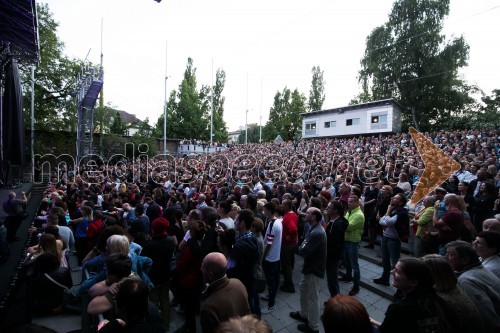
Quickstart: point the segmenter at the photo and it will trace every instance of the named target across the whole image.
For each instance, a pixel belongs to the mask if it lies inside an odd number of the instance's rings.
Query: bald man
[[[483,231],[489,231],[493,232],[500,233],[500,220],[496,218],[491,218],[483,221]]]
[[[226,276],[227,260],[223,254],[216,252],[212,252],[207,255],[202,262],[201,271],[203,276],[203,280],[207,287],[203,293],[205,300],[201,308],[200,318],[202,333],[210,333],[214,332],[221,322],[227,321],[230,317],[244,316],[250,313],[247,291],[245,287],[239,279],[230,279]]]

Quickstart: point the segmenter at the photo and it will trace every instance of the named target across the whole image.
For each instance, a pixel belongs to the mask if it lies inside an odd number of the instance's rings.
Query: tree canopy
[[[275,139],[279,134],[285,140],[295,140],[299,138],[302,128],[302,119],[300,114],[306,112],[305,96],[296,89],[292,92],[286,86],[283,91],[275,93],[274,103],[270,110],[270,114],[269,119],[264,128],[263,133],[264,141],[270,141]]]
[[[314,66],[312,69],[312,76],[311,89],[309,95],[308,107],[309,107],[308,111],[316,111],[321,110],[325,99],[325,91],[324,93],[325,88],[324,75],[324,71],[321,71],[320,66]]]
[[[110,131],[112,135],[113,134],[121,136],[125,135],[126,133],[127,128],[126,127],[122,120],[118,111],[116,111],[116,113],[114,117],[113,116],[113,121],[110,127]]]
[[[367,38],[365,53],[361,61],[360,80],[364,92],[351,102],[366,102],[366,99],[374,100],[395,97],[405,109],[403,113],[403,121],[407,128],[411,123],[417,128],[424,130],[434,127],[439,127],[455,112],[460,112],[472,99],[464,82],[458,75],[458,70],[467,65],[469,47],[463,37],[448,39],[441,33],[444,19],[449,13],[449,0],[396,0],[394,4],[387,23],[374,29]]]
[[[35,69],[35,128],[47,130],[67,130],[74,131],[76,127],[76,106],[70,95],[75,91],[76,76],[82,67],[83,61],[75,59],[70,59],[63,54],[64,44],[59,38],[57,34],[58,23],[53,18],[47,4],[37,4],[40,51],[40,63]],[[27,67],[22,67],[21,72],[23,84],[23,91],[31,92],[31,70]],[[30,93],[25,93],[24,102],[25,121],[29,124],[30,114]]]
[[[210,118],[211,104],[213,99],[213,140],[218,141],[227,142],[227,130],[225,122],[223,118],[224,110],[224,103],[225,99],[222,95],[225,83],[225,72],[221,69],[217,70],[216,77],[216,82],[213,89],[209,86],[203,84],[199,91],[197,88],[196,71],[194,67],[192,58],[188,58],[187,64],[183,80],[179,86],[177,91],[173,89],[170,93],[167,105],[167,137],[180,139],[185,138],[193,138],[210,141]],[[163,115],[160,115],[153,131],[153,136],[159,137],[163,137]]]

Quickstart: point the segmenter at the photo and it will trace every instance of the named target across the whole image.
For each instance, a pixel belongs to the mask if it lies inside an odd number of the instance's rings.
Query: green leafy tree
[[[325,99],[325,94],[324,89],[325,91],[324,71],[321,70],[319,66],[314,66],[312,69],[312,76],[311,89],[309,93],[309,99],[308,104],[309,108],[308,111],[316,111],[321,110]]]
[[[191,138],[209,141],[210,137],[210,115],[212,99],[213,96],[213,141],[227,142],[228,135],[226,125],[223,119],[225,98],[221,95],[225,84],[225,73],[221,68],[217,72],[215,85],[212,90],[210,86],[204,85],[197,91],[196,70],[193,66],[193,60],[189,57],[183,80],[179,86],[178,91],[171,91],[167,105],[167,138]],[[159,138],[163,138],[163,113],[158,119],[153,130],[153,136]]]
[[[500,89],[496,89],[492,91],[491,96],[487,96],[480,98],[484,104],[480,109],[480,111],[478,114],[478,121],[477,127],[483,127],[500,128]]]
[[[76,104],[72,99],[71,95],[75,90],[76,76],[82,67],[82,61],[68,58],[63,54],[64,44],[59,38],[57,34],[58,23],[54,20],[47,4],[37,4],[37,8],[40,48],[40,62],[35,69],[35,128],[45,130],[67,130],[74,131],[76,127]],[[21,72],[25,92],[31,92],[31,70],[27,67],[22,67]],[[30,123],[31,94],[27,93],[24,97],[25,122]]]
[[[375,100],[395,97],[405,109],[403,113],[404,125],[408,126],[412,123],[418,129],[427,130],[433,127],[440,127],[453,113],[461,110],[471,99],[463,87],[464,83],[458,76],[458,70],[467,65],[469,47],[463,37],[447,39],[441,33],[444,18],[449,14],[449,0],[396,0],[394,4],[387,23],[374,29],[367,38],[365,53],[361,61],[360,79],[365,97],[370,96]]]
[[[122,136],[126,134],[126,130],[127,130],[126,126],[123,122],[118,111],[114,115],[112,125],[110,126],[110,130],[111,134]]]
[[[225,85],[226,75],[224,70],[218,69],[216,73],[216,80],[215,85],[213,88],[213,142],[227,142],[228,138],[228,133],[226,124],[223,117],[224,115],[224,106],[225,98],[222,94]]]
[[[93,116],[94,124],[94,131],[101,133],[101,117],[102,119],[102,123],[103,129],[102,133],[110,133],[110,128],[113,123],[113,120],[117,111],[109,102],[108,105],[101,107],[96,107],[94,110],[94,118]]]
[[[139,123],[139,128],[137,132],[132,136],[134,136],[142,138],[148,138],[151,136],[152,132],[152,128],[149,124],[149,119],[147,116],[146,119],[142,122]]]
[[[247,138],[247,143],[259,143],[259,136],[260,134],[258,125],[249,125],[248,129]],[[238,143],[243,144],[245,143],[245,136],[246,138],[245,130],[242,130],[238,138]]]
[[[184,78],[179,87],[177,98],[178,101],[176,111],[171,113],[178,119],[178,127],[173,129],[173,133],[177,138],[188,137],[200,139],[208,137],[206,131],[208,123],[208,108],[206,104],[201,102],[209,92],[205,90],[200,91],[202,95],[200,99],[200,92],[197,91],[196,70],[193,66],[193,60],[189,57],[186,69],[184,73]]]
[[[292,93],[286,86],[282,92],[277,92],[274,98],[274,104],[270,111],[269,119],[265,127],[265,131],[263,131],[264,139],[266,141],[274,140],[280,134],[284,141],[299,139],[302,126],[302,122],[301,113],[306,113],[305,96],[296,89]]]

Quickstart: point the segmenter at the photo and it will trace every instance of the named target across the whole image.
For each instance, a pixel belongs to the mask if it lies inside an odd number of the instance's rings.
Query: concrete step
[[[374,293],[391,301],[394,301],[394,294],[396,293],[397,289],[392,286],[384,286],[373,283],[373,279],[378,278],[382,275],[383,268],[382,267],[382,259],[378,254],[380,250],[380,246],[376,245],[374,249],[367,249],[362,247],[368,243],[362,242],[358,254],[361,275],[360,282],[360,286]],[[345,276],[345,268],[341,268],[338,275]],[[409,255],[402,252],[400,257],[408,257]]]

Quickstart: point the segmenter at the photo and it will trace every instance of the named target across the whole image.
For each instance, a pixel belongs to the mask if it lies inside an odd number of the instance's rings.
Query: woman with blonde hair
[[[229,320],[220,324],[215,331],[215,333],[272,333],[273,331],[266,322],[259,319],[253,315],[245,315],[247,316],[230,318]]]
[[[122,253],[128,255],[130,251],[130,245],[129,241],[127,237],[123,235],[111,235],[107,240],[106,247],[106,251],[108,254],[118,253]]]
[[[482,332],[484,328],[482,319],[478,309],[457,283],[457,278],[455,273],[448,262],[443,256],[436,254],[429,254],[422,258],[431,271],[434,279],[434,288],[438,296],[442,298],[460,321],[457,327],[462,327],[461,332]]]

